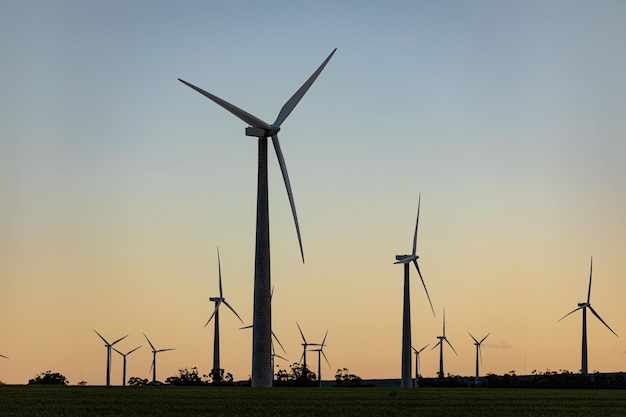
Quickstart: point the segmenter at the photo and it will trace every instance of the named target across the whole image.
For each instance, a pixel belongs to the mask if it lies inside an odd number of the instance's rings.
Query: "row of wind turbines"
[[[402,329],[402,366],[401,387],[408,388],[412,386],[411,373],[411,349],[416,354],[415,386],[418,387],[419,361],[419,354],[426,346],[418,351],[411,344],[411,326],[409,280],[410,263],[414,264],[423,286],[434,316],[434,309],[417,261],[417,242],[421,197],[420,193],[418,200],[417,218],[414,232],[412,253],[408,255],[397,255],[395,264],[404,264],[403,324]],[[578,303],[577,307],[559,319],[558,322],[577,311],[582,309],[582,338],[581,361],[581,374],[588,375],[587,327],[587,317],[586,313],[587,307],[597,319],[616,336],[616,334],[593,308],[590,301],[593,265],[593,257],[591,257],[589,282],[586,302]],[[445,341],[457,355],[456,351],[445,335],[445,308],[443,314],[443,335],[436,338],[440,341],[431,349],[440,348],[439,363],[439,377],[444,378],[443,346]],[[474,341],[476,348],[476,381],[479,377],[479,357],[482,362],[481,345],[490,333],[489,333],[479,341],[472,334],[468,333]]]

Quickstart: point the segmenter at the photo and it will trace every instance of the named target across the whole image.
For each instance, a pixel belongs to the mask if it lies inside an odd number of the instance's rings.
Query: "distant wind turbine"
[[[204,327],[208,325],[211,320],[215,317],[214,328],[214,347],[213,370],[215,373],[221,369],[220,362],[220,346],[219,323],[219,308],[223,302],[237,317],[243,325],[243,321],[241,318],[233,308],[226,300],[223,295],[222,282],[220,257],[218,248],[217,252],[218,258],[219,293],[219,297],[212,297],[209,299],[215,303],[215,308],[212,314],[206,323]]]
[[[126,384],[126,370],[127,356],[142,347],[141,345],[125,353],[123,353],[115,348],[112,349],[114,350],[123,357],[123,376],[122,380],[123,384],[121,385],[125,386]]]
[[[208,98],[250,126],[246,128],[246,136],[258,137],[258,174],[256,239],[255,262],[253,328],[252,369],[252,387],[272,387],[273,371],[271,363],[271,318],[270,291],[271,287],[268,190],[267,157],[267,139],[271,137],[285,184],[294,220],[303,263],[304,259],[302,243],[296,209],[286,166],[277,135],[283,123],[291,113],[323,70],[335,52],[336,47],[319,67],[282,107],[274,123],[270,124],[216,96],[179,78],[181,82]]]
[[[325,360],[329,367],[330,368],[331,367],[329,362],[324,352],[323,351],[323,347],[327,345],[325,345],[325,341],[327,337],[328,331],[326,331],[326,333],[321,344],[320,344],[318,349],[315,349],[311,351],[313,352],[317,352],[318,354],[318,375],[319,385],[320,389],[322,386],[321,365],[321,356],[323,356]]]
[[[127,335],[125,336],[114,341],[114,342],[110,343],[101,335],[94,329],[93,330],[104,342],[107,349],[107,355],[106,378],[106,386],[110,386],[110,381],[111,359],[111,351],[113,346],[125,338],[129,336]]]
[[[434,315],[434,310],[427,289],[417,262],[419,257],[416,253],[417,245],[417,238],[419,219],[419,215],[421,200],[421,192],[418,199],[418,204],[417,217],[413,241],[413,249],[411,255],[396,255],[396,262],[393,264],[404,264],[404,287],[402,336],[401,383],[401,388],[409,388],[412,386],[411,369],[411,323],[410,306],[409,275],[410,263],[414,264],[422,283],[432,310]]]
[[[143,334],[150,345],[153,355],[153,359],[150,370],[151,369],[153,373],[153,377],[152,382],[155,383],[156,381],[156,357],[157,353],[168,351],[175,350],[175,348],[169,348],[156,350],[154,346],[149,339],[145,333]]]
[[[474,340],[476,348],[476,382],[478,382],[479,376],[479,357],[480,359],[480,363],[482,363],[482,354],[481,345],[484,340],[491,334],[489,333],[479,341],[470,333],[468,331],[468,333],[473,340]]]
[[[415,354],[415,358],[416,362],[415,367],[415,388],[419,388],[419,365],[420,361],[419,357],[420,353],[430,344],[425,345],[425,346],[418,350],[413,347],[412,348]]]
[[[440,347],[439,374],[439,378],[444,378],[444,373],[443,350],[443,342],[445,341],[452,349],[457,356],[458,356],[457,352],[451,344],[446,337],[445,328],[445,307],[443,310],[443,336],[436,336],[439,341],[431,350],[435,349],[438,345]]]
[[[587,330],[586,309],[589,308],[592,313],[607,328],[615,335],[618,336],[599,315],[593,308],[590,303],[590,299],[592,280],[592,269],[593,259],[591,256],[590,274],[587,301],[582,303],[578,303],[578,307],[568,313],[557,321],[560,321],[571,314],[579,310],[582,310],[582,342],[581,365],[581,371],[583,375],[588,375],[588,364],[587,341]]]
[[[303,353],[300,359],[302,359],[301,360],[303,364],[303,373],[304,375],[304,370],[308,371],[306,358],[307,348],[310,346],[320,346],[320,344],[314,343],[308,343],[297,321],[296,322],[303,341],[302,345],[303,347]]]

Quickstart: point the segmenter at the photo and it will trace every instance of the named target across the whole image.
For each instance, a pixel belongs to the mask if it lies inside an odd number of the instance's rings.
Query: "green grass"
[[[626,416],[626,392],[622,390],[536,390],[514,389],[447,389],[423,388],[416,390],[399,390],[383,388],[324,388],[284,388],[262,389],[205,387],[67,387],[42,386],[0,386],[0,415],[4,417],[15,416],[156,416],[326,416],[330,415],[347,416],[513,416]]]

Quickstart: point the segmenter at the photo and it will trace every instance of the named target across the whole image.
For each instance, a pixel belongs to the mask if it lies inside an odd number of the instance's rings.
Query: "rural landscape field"
[[[3,417],[24,416],[36,417],[43,416],[153,416],[291,416],[459,416],[623,416],[626,409],[626,396],[623,390],[537,390],[515,389],[439,389],[399,390],[384,388],[343,388],[339,389],[283,388],[264,389],[205,387],[141,387],[124,389],[119,387],[63,387],[1,386],[0,401]]]

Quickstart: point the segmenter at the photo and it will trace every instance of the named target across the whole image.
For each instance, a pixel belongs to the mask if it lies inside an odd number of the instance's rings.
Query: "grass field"
[[[448,416],[626,416],[626,390],[536,390],[514,389],[449,389],[423,388],[416,390],[400,390],[381,388],[331,388],[325,389],[303,388],[284,388],[262,389],[205,387],[67,387],[42,386],[0,386],[0,416],[55,416],[311,416]]]

